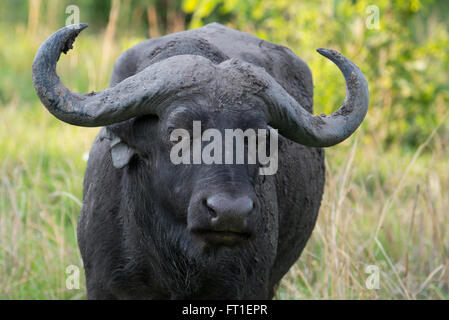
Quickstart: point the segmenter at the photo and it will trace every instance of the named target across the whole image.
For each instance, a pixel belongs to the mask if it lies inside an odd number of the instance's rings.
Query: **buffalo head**
[[[81,24],[62,28],[45,41],[37,53],[33,66],[33,83],[42,103],[57,118],[73,125],[90,127],[107,126],[102,132],[102,138],[111,140],[111,155],[116,168],[127,167],[137,192],[151,193],[152,202],[168,214],[164,218],[180,226],[184,234],[201,246],[231,246],[247,242],[263,227],[260,216],[261,205],[255,191],[255,185],[258,175],[259,164],[198,165],[175,164],[170,161],[170,151],[177,142],[170,138],[174,129],[182,129],[191,134],[194,121],[201,121],[202,130],[215,129],[222,133],[227,129],[256,130],[271,127],[276,129],[285,137],[302,145],[314,147],[325,147],[334,145],[348,138],[358,127],[366,115],[368,104],[368,86],[362,73],[353,63],[336,51],[318,48],[319,53],[333,61],[343,73],[346,82],[347,96],[342,106],[330,116],[316,116],[309,113],[293,98],[262,68],[235,58],[216,63],[200,55],[176,55],[154,63],[140,72],[101,92],[82,94],[72,92],[61,83],[56,73],[56,64],[62,52],[66,53],[70,49],[75,38],[87,25]],[[135,224],[144,234],[147,225],[151,224],[150,217],[140,216],[135,218]]]

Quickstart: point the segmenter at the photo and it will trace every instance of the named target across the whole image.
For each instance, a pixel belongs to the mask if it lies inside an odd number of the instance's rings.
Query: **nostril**
[[[214,218],[218,217],[217,216],[216,208],[213,205],[209,200],[210,199],[204,199],[203,202],[204,205],[207,209],[209,214]]]

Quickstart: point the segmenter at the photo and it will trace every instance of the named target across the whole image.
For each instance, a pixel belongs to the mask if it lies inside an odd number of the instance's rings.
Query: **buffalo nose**
[[[254,202],[249,196],[233,197],[223,193],[214,195],[209,196],[206,201],[206,205],[210,214],[212,226],[218,229],[222,230],[239,232],[246,228],[247,218],[254,208]]]

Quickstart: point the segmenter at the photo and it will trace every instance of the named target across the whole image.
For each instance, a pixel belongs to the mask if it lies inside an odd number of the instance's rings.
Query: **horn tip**
[[[68,51],[73,48],[73,43],[76,37],[78,36],[81,31],[88,27],[88,24],[86,23],[82,23],[80,24],[75,24],[67,26],[67,28],[71,30],[71,34],[64,44],[61,50],[64,54],[67,54]]]
[[[88,27],[88,23],[82,23],[74,25],[76,29],[79,29],[80,31],[83,30]]]
[[[78,23],[80,24],[75,24],[67,25],[66,27],[67,29],[78,30],[80,31],[86,28],[87,26],[88,28],[88,23]]]
[[[335,50],[323,48],[319,48],[315,50],[322,55],[330,59],[333,58],[340,56],[341,56],[341,54]]]

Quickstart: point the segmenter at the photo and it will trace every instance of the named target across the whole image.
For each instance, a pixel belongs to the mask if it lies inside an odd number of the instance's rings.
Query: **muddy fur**
[[[187,127],[190,120],[200,120],[204,123],[222,130],[226,128],[258,128],[267,126],[262,113],[257,106],[260,101],[247,94],[237,97],[230,79],[217,82],[213,90],[206,88],[196,96],[188,97],[167,107],[160,115],[135,118],[104,128],[95,141],[90,153],[84,183],[83,205],[78,228],[78,240],[86,273],[88,299],[272,299],[276,285],[299,257],[310,236],[315,224],[323,192],[325,171],[323,150],[299,145],[281,136],[279,142],[279,170],[274,176],[259,176],[251,166],[218,165],[174,166],[167,157],[170,146],[167,142],[167,127],[170,120]],[[218,64],[230,59],[242,60],[263,68],[296,100],[308,111],[312,113],[313,87],[310,71],[304,62],[286,48],[216,24],[211,24],[204,27],[142,42],[124,53],[117,60],[111,79],[111,87],[152,64],[177,55],[200,55]],[[253,221],[254,236],[247,243],[234,247],[219,247],[207,246],[194,239],[186,228],[189,203],[204,193],[231,189],[235,192],[255,192],[258,208]],[[118,138],[135,152],[129,163],[119,170],[113,166],[110,149],[110,139],[105,138],[105,131]],[[183,117],[174,120],[169,118],[187,104],[197,106],[184,112]]]

